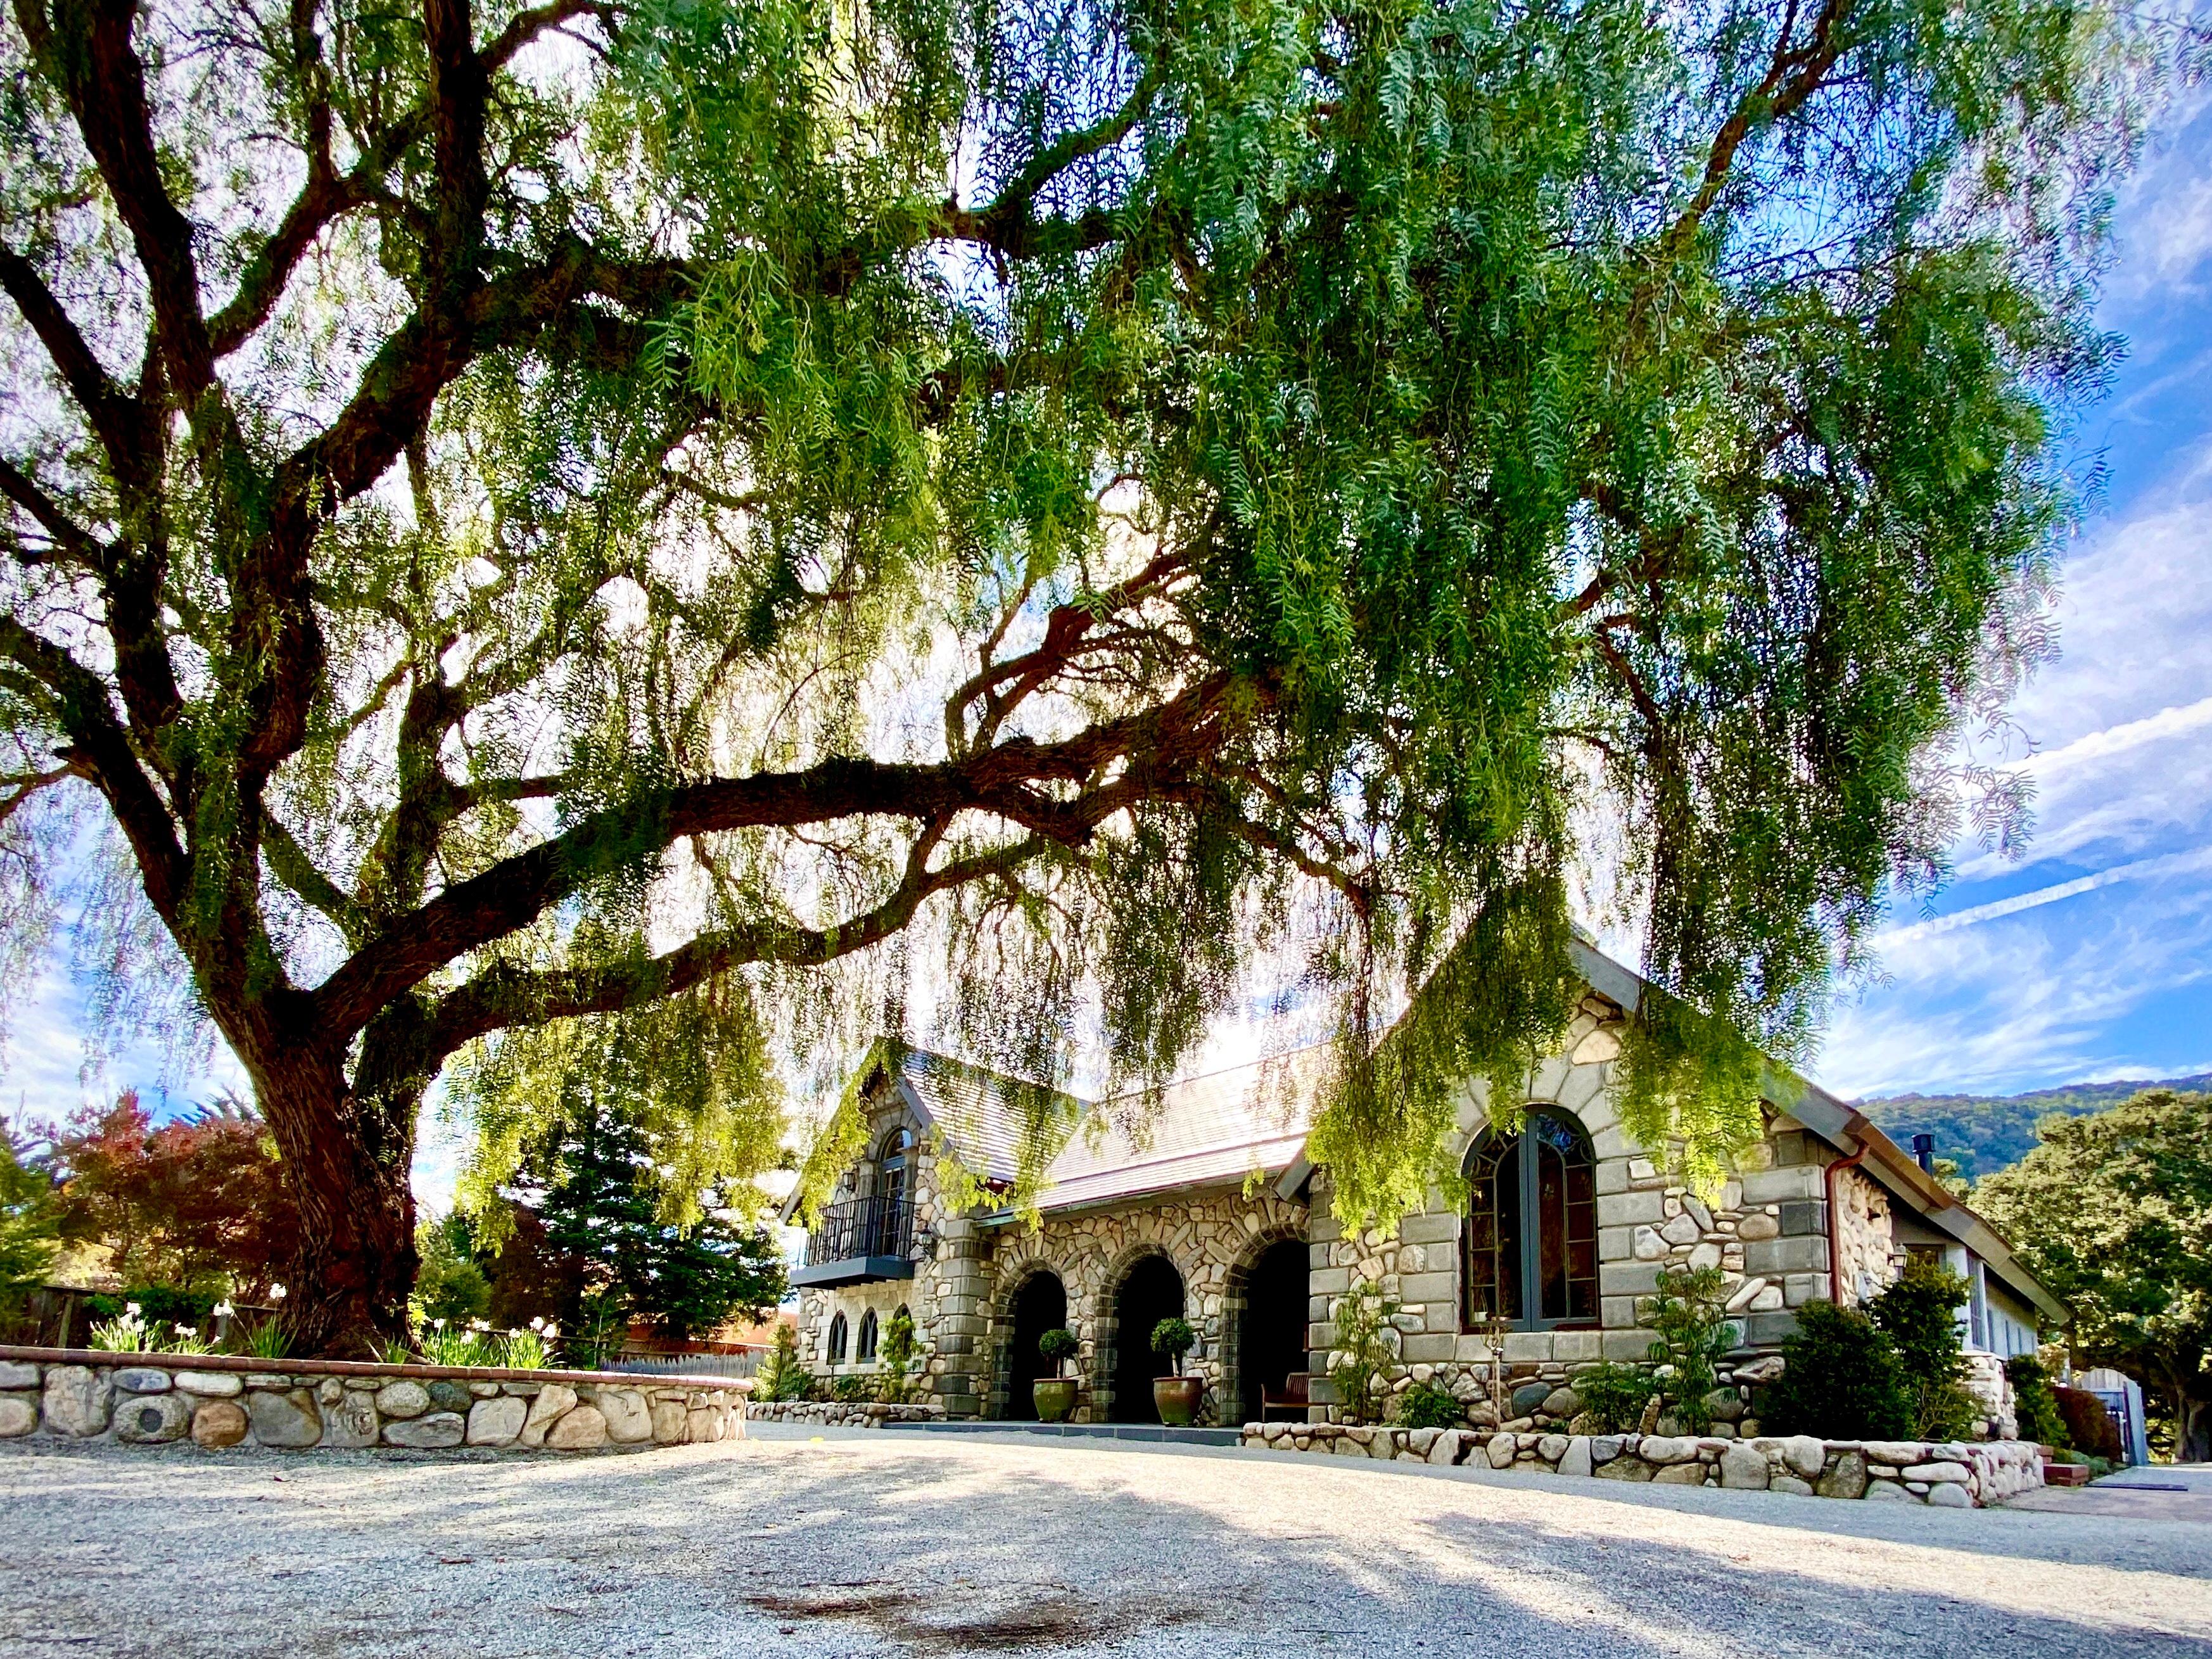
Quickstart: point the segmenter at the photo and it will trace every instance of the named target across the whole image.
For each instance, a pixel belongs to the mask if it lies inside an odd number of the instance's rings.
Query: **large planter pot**
[[[1203,1399],[1204,1380],[1201,1376],[1177,1376],[1158,1378],[1153,1382],[1155,1402],[1162,1423],[1170,1426],[1191,1426]]]
[[[1067,1419],[1075,1404],[1078,1385],[1075,1379],[1062,1377],[1038,1378],[1033,1384],[1033,1398],[1039,1419],[1045,1422],[1063,1422]]]

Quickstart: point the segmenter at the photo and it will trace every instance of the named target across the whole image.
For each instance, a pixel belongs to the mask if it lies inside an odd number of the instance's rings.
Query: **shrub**
[[[1409,1428],[1458,1428],[1466,1426],[1467,1419],[1462,1405],[1449,1390],[1432,1382],[1415,1382],[1396,1397],[1395,1414],[1398,1424]]]
[[[902,1403],[908,1398],[914,1376],[919,1369],[919,1348],[913,1320],[908,1310],[902,1305],[893,1313],[886,1324],[878,1353],[878,1394],[888,1403]]]
[[[774,1401],[799,1401],[809,1397],[813,1382],[798,1358],[796,1330],[789,1324],[779,1321],[769,1352],[762,1361],[756,1377],[756,1394],[763,1399]]]
[[[842,1403],[853,1403],[870,1401],[876,1396],[875,1378],[855,1374],[836,1376],[831,1384],[831,1396],[834,1401]]]
[[[1709,1395],[1717,1385],[1717,1363],[1737,1344],[1737,1328],[1724,1311],[1725,1279],[1717,1267],[1704,1267],[1685,1270],[1662,1269],[1657,1276],[1657,1293],[1639,1309],[1639,1322],[1656,1332],[1649,1353],[1656,1366],[1663,1368],[1662,1385],[1674,1416],[1687,1433],[1701,1435],[1710,1428],[1712,1420]]]
[[[1818,1300],[1797,1309],[1797,1328],[1781,1346],[1786,1365],[1782,1376],[1759,1393],[1756,1408],[1761,1424],[1769,1434],[1806,1434],[1836,1439],[1900,1439],[1912,1432],[1912,1402],[1892,1340],[1863,1311]]]
[[[1392,1320],[1400,1304],[1383,1297],[1375,1283],[1364,1279],[1354,1281],[1350,1291],[1337,1300],[1334,1311],[1335,1338],[1329,1373],[1341,1409],[1349,1420],[1372,1421],[1389,1370],[1396,1359]]]
[[[1967,1280],[1927,1257],[1916,1255],[1909,1261],[1899,1278],[1869,1304],[1868,1313],[1892,1342],[1911,1401],[1914,1433],[1923,1438],[1956,1439],[1972,1432],[1972,1420],[1982,1413],[1981,1405],[1958,1386],[1964,1370],[1961,1334],[1955,1315],[1971,1291]]]
[[[2124,1461],[2125,1454],[2118,1427],[2102,1401],[2087,1390],[2062,1386],[2053,1389],[2057,1409],[2063,1420],[2071,1446],[2093,1459],[2101,1458],[2115,1463]]]
[[[1575,1375],[1571,1384],[1583,1409],[1595,1420],[1601,1432],[1615,1433],[1631,1431],[1638,1426],[1648,1401],[1659,1391],[1659,1383],[1646,1366],[1602,1362]]]
[[[29,1293],[41,1286],[58,1251],[58,1215],[51,1182],[41,1172],[22,1167],[8,1137],[0,1133],[0,1326],[19,1318]]]
[[[1055,1376],[1062,1373],[1066,1361],[1079,1353],[1079,1340],[1072,1330],[1062,1328],[1045,1331],[1038,1340],[1038,1349],[1041,1357],[1054,1365]]]
[[[2022,1437],[2060,1449],[2070,1444],[2067,1427],[2059,1410],[2048,1370],[2037,1356],[2022,1354],[2008,1360],[2004,1370],[2014,1392],[2014,1408],[2018,1429]]]
[[[1154,1352],[1167,1358],[1179,1374],[1182,1358],[1196,1343],[1195,1332],[1187,1322],[1178,1317],[1171,1317],[1159,1321],[1152,1332],[1150,1345]]]

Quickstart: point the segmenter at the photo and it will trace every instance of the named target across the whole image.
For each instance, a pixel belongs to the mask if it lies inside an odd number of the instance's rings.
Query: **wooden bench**
[[[1261,1419],[1264,1422],[1273,1411],[1293,1412],[1303,1420],[1310,1404],[1310,1373],[1291,1372],[1287,1375],[1280,1393],[1262,1386]]]

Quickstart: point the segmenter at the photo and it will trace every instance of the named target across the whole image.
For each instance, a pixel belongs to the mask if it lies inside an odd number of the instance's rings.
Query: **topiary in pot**
[[[1171,1426],[1189,1426],[1194,1420],[1203,1394],[1204,1378],[1182,1375],[1182,1359],[1195,1346],[1196,1334],[1190,1324],[1177,1316],[1162,1320],[1154,1327],[1151,1339],[1152,1350],[1169,1360],[1171,1369],[1170,1375],[1154,1380],[1155,1404],[1162,1422]]]
[[[1048,1422],[1063,1421],[1071,1414],[1078,1390],[1077,1380],[1064,1375],[1065,1362],[1079,1352],[1079,1340],[1073,1331],[1063,1328],[1045,1331],[1037,1341],[1040,1356],[1054,1365],[1053,1376],[1036,1379],[1033,1386],[1033,1395],[1039,1419]]]

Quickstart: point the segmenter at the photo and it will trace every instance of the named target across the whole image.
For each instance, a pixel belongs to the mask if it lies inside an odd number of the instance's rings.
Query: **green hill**
[[[2166,1087],[2181,1091],[2212,1091],[2212,1073],[2173,1079],[2082,1083],[2008,1097],[1908,1094],[1863,1101],[1860,1108],[1898,1143],[1909,1148],[1913,1133],[1926,1133],[1935,1135],[1936,1156],[1954,1159],[1970,1179],[1987,1175],[2017,1161],[2036,1145],[2035,1126],[2041,1118],[2054,1113],[2081,1115],[2104,1110],[2148,1088]]]

